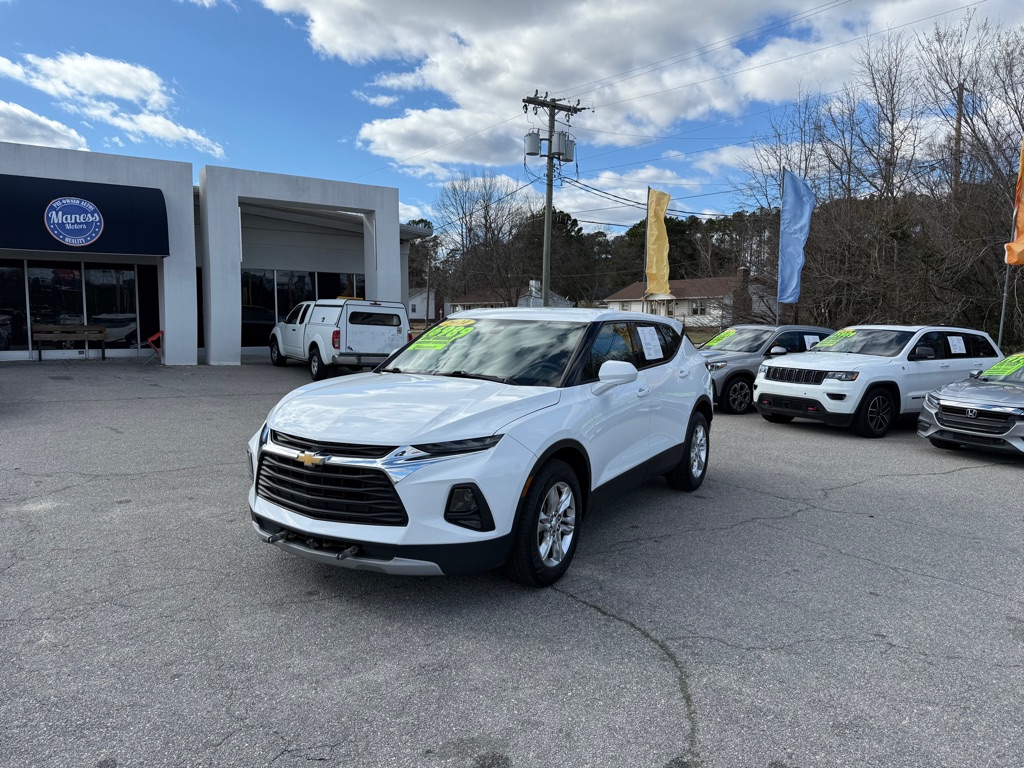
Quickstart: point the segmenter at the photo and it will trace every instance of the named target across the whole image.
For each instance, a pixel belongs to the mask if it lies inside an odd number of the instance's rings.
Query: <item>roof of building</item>
[[[669,280],[669,292],[677,299],[718,298],[731,294],[738,285],[740,278],[736,276],[721,276],[717,277],[676,280]],[[645,281],[638,281],[607,297],[605,301],[641,300],[644,296]]]

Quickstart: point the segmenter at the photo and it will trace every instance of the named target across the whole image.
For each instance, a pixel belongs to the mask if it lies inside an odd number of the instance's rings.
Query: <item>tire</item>
[[[896,409],[894,400],[890,392],[883,388],[877,387],[868,391],[859,407],[853,423],[854,431],[860,436],[870,438],[880,438],[889,432],[898,415]]]
[[[286,365],[287,361],[285,357],[281,353],[276,339],[272,339],[270,343],[270,358],[273,365],[276,366],[281,367]]]
[[[309,360],[309,367],[311,378],[315,381],[319,381],[324,379],[329,375],[328,367],[324,364],[316,347],[313,347],[310,353]]]
[[[938,438],[934,437],[928,437],[929,441],[934,447],[946,450],[955,450],[959,448],[959,444]]]
[[[735,376],[727,381],[719,398],[719,411],[728,414],[742,414],[748,412],[752,405],[752,383],[749,378],[742,376]]]
[[[767,421],[772,423],[781,424],[791,423],[795,417],[781,414],[762,414],[762,417]]]
[[[542,466],[535,475],[523,500],[514,534],[512,555],[505,566],[506,575],[513,580],[527,586],[544,587],[551,585],[565,574],[575,553],[582,510],[582,499],[577,478],[571,467],[561,460],[553,459]]]
[[[687,437],[683,447],[683,458],[677,466],[665,475],[666,480],[673,489],[685,491],[693,491],[700,487],[706,475],[710,451],[709,426],[705,416],[696,410],[691,416],[687,431]]]

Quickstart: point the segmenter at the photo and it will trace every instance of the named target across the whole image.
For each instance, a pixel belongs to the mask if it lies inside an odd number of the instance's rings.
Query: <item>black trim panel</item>
[[[755,405],[760,415],[779,415],[809,419],[822,422],[831,426],[847,427],[851,425],[855,417],[855,413],[847,414],[829,412],[827,408],[818,400],[768,394],[760,394],[755,397]],[[815,411],[809,410],[811,408],[817,409]]]

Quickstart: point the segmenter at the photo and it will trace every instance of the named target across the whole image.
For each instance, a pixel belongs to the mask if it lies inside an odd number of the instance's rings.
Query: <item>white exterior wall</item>
[[[210,364],[240,364],[242,233],[239,204],[243,202],[286,205],[291,208],[306,206],[315,209],[362,213],[364,221],[362,269],[351,270],[365,274],[367,296],[380,300],[403,301],[403,282],[397,189],[208,166],[200,171],[200,205],[206,362]],[[348,272],[340,266],[325,267],[323,271]]]
[[[6,174],[87,182],[155,188],[163,192],[167,213],[169,256],[157,259],[160,302],[160,327],[163,331],[163,362],[168,365],[194,365],[197,361],[196,245],[191,164],[134,158],[90,152],[39,147],[0,142],[0,168]],[[103,259],[102,255],[89,253],[88,259]]]

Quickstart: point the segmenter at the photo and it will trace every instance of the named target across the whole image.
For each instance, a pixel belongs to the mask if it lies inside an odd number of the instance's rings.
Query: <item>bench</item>
[[[107,339],[107,327],[100,325],[46,325],[32,324],[32,340],[37,349],[40,361],[42,361],[42,348],[37,343],[45,341],[53,342],[82,341],[101,342],[101,358],[105,360],[105,346]]]

